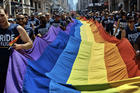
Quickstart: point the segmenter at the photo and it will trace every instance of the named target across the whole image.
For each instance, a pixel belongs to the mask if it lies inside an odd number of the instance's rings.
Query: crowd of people
[[[74,22],[72,20],[72,18],[75,18],[79,16],[84,16],[88,19],[92,19],[97,21],[102,24],[104,28],[110,35],[114,36],[119,39],[126,38],[128,39],[136,51],[136,52],[139,56],[140,52],[140,14],[139,12],[133,13],[128,13],[124,11],[123,10],[119,11],[110,12],[106,10],[104,11],[89,12],[78,14],[72,14],[64,12],[58,13],[60,12],[55,12],[54,14],[46,13],[38,13],[37,15],[34,13],[33,12],[30,16],[26,14],[17,14],[15,18],[13,17],[8,17],[7,12],[2,8],[0,8],[0,49],[1,53],[0,55],[2,59],[2,62],[0,62],[0,93],[3,91],[5,82],[6,74],[9,60],[8,56],[9,57],[11,50],[9,50],[9,42],[13,40],[13,39],[18,36],[22,37],[12,46],[17,50],[22,49],[29,49],[32,47],[34,39],[37,37],[35,36],[41,37],[47,34],[48,30],[49,31],[50,26],[59,27],[64,31],[65,31],[67,26],[70,22]]]
[[[16,24],[12,24],[8,22],[8,15],[6,11],[2,8],[0,8],[0,55],[1,59],[0,64],[0,93],[4,93],[3,92],[5,86],[6,76],[9,61],[9,57],[12,53],[12,51],[13,50],[9,49],[9,43],[17,37],[19,36],[20,38],[19,42],[20,41],[24,42],[22,43],[18,42],[13,45],[12,47],[17,50],[24,49],[28,49],[32,48],[33,43],[32,42],[27,33],[26,34],[26,30],[21,26]]]
[[[63,30],[66,30],[66,26],[71,22],[72,22],[72,18],[70,17],[69,13],[66,13],[62,12],[64,13],[55,12],[53,15],[49,13],[40,13],[36,14],[32,13],[31,16],[29,16],[26,14],[18,14],[17,13],[16,18],[10,18],[7,20],[11,23],[13,23],[21,25],[26,31],[32,40],[34,40],[36,36],[42,37],[43,35],[47,34],[48,31],[51,26],[52,25],[56,27],[60,26],[59,27]]]
[[[28,49],[32,48],[33,44],[34,41],[36,37],[41,37],[45,35],[47,35],[48,32],[50,27],[52,26],[56,27],[60,27],[63,31],[65,31],[67,26],[70,22],[73,22],[71,17],[70,17],[69,13],[62,13],[56,12],[52,15],[49,13],[37,13],[39,14],[32,13],[30,16],[26,14],[17,14],[16,17],[14,17],[8,16],[7,12],[2,8],[0,6],[0,51],[1,51],[0,55],[2,62],[0,62],[0,93],[3,93],[6,77],[7,70],[9,61],[9,57],[12,53],[12,49],[20,50],[21,49]],[[19,36],[20,37],[10,48],[9,44],[10,42],[14,40],[14,39]]]
[[[40,37],[46,34],[48,31],[51,25],[56,26],[54,27],[61,26],[59,27],[63,30],[66,30],[66,26],[71,22],[72,22],[72,18],[75,18],[79,16],[84,16],[88,19],[91,19],[96,20],[102,24],[104,28],[109,34],[114,36],[119,39],[125,38],[129,38],[128,39],[132,45],[136,50],[140,50],[139,49],[137,46],[139,43],[140,25],[140,13],[138,12],[129,12],[129,13],[124,11],[124,10],[110,12],[107,10],[103,10],[105,11],[87,12],[86,12],[78,14],[73,14],[62,12],[60,12],[62,13],[56,12],[52,14],[48,13],[40,13],[36,14],[32,13],[31,16],[30,16],[26,14],[17,14],[15,18],[10,18],[7,20],[11,23],[15,23],[21,25],[26,31],[31,39],[34,40],[36,36],[40,36]]]
[[[140,12],[126,12],[123,10],[110,12],[107,10],[103,10],[105,11],[101,11],[91,12],[81,13],[81,15],[85,15],[86,13],[86,18],[89,19],[97,20],[98,22],[102,23],[103,26],[106,31],[107,32],[111,35],[114,36],[119,39],[126,38],[128,39],[133,47],[136,51],[137,55],[139,55],[140,51],[139,52],[140,48]]]

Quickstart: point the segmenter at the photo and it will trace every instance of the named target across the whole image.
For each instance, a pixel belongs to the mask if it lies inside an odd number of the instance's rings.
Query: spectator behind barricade
[[[30,27],[35,28],[38,26],[39,26],[40,22],[39,21],[35,16],[34,14],[31,14],[29,21],[28,20],[28,25],[30,25]]]
[[[36,39],[35,38],[35,36],[32,28],[27,25],[26,26],[27,21],[25,17],[23,16],[25,15],[20,14],[16,16],[16,23],[22,26],[26,31],[31,39],[32,40]]]
[[[41,37],[44,35],[46,35],[48,32],[48,28],[46,28],[46,16],[45,15],[41,15],[39,19],[40,19],[40,25],[39,26],[35,28],[35,35]]]
[[[115,32],[114,34],[119,33],[117,36],[115,36],[119,39],[121,39],[121,34],[123,30],[124,32],[124,29],[128,26],[127,21],[127,19],[126,12],[121,12],[121,18],[118,20]],[[119,32],[118,31],[119,28]]]
[[[137,45],[136,41],[138,38],[140,34],[140,32],[137,31],[137,30],[134,26],[135,21],[133,17],[131,17],[133,16],[129,17],[128,21],[128,25],[124,31],[123,30],[121,34],[122,38],[127,38],[130,42],[132,46],[133,46],[135,50],[138,50],[138,43]]]

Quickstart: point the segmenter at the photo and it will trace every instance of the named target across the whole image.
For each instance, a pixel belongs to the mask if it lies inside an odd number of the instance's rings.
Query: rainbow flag
[[[15,83],[14,82],[15,77],[12,82],[13,86],[9,87],[8,84],[12,83],[8,81],[5,93],[60,93],[140,93],[140,75],[139,60],[135,60],[135,52],[128,40],[126,39],[119,40],[114,37],[109,35],[104,29],[102,25],[97,22],[92,20],[88,20],[82,16],[79,20],[74,20],[74,24],[69,27],[69,32],[67,33],[60,31],[52,42],[46,46],[44,52],[38,59],[34,61],[30,60],[24,60],[26,58],[21,57],[17,58],[21,61],[17,64],[22,64],[23,59],[26,67],[23,71],[21,70],[20,76],[23,75],[19,81]],[[20,86],[13,90],[8,90],[12,87],[17,85],[18,82]],[[10,66],[13,67],[13,62],[17,68],[17,66],[13,61]],[[13,55],[19,56],[16,52]],[[47,43],[50,40],[45,39]],[[48,38],[52,38],[50,34]],[[16,72],[14,70],[12,73]],[[54,29],[56,28],[51,28]],[[12,61],[12,56],[11,59]]]
[[[80,27],[81,43],[79,38],[73,38],[71,37],[66,47],[58,59],[55,66],[54,67],[51,71],[46,73],[46,76],[50,78],[52,81],[50,84],[50,93],[139,93],[140,91],[140,82],[139,84],[140,76],[139,78],[140,74],[139,64],[137,64],[135,58],[134,60],[135,54],[135,53],[131,45],[128,41],[129,40],[125,39],[119,40],[105,32],[102,26],[102,25],[97,22],[90,22],[84,19],[80,21],[83,25]],[[79,51],[76,55],[75,51]]]
[[[9,41],[9,46],[13,46],[14,43],[16,43],[20,36],[21,35],[18,36],[13,40],[10,42]]]
[[[74,32],[70,31],[71,27],[72,27],[73,23],[72,23],[68,25],[66,31],[63,31],[59,28],[61,27],[55,27],[51,26],[47,35],[40,38],[41,37],[36,37],[36,38],[33,44],[33,48],[28,50],[21,50],[19,51],[13,50],[13,52],[10,57],[9,64],[8,68],[7,75],[6,83],[4,93],[22,93],[23,91],[24,84],[26,71],[30,66],[29,65],[31,62],[36,64],[37,66],[37,62],[35,61],[39,61],[41,64],[41,66],[46,66],[46,63],[44,60],[46,60],[47,62],[46,58],[50,58],[48,60],[51,60],[52,63],[48,64],[49,68],[45,69],[43,69],[44,73],[53,67],[54,63],[52,61],[56,62],[57,56],[59,57],[59,56],[61,52],[64,48],[66,44],[65,42],[69,39],[68,34],[72,34],[72,36]],[[39,78],[39,74],[37,74],[38,76]],[[42,78],[42,74],[40,77]],[[54,54],[49,54],[52,53]],[[45,55],[48,54],[50,55]],[[34,65],[33,63],[32,66]],[[42,60],[43,62],[41,62]],[[45,63],[43,63],[44,61]],[[35,74],[34,72],[33,74]],[[32,78],[31,76],[30,78]],[[30,81],[29,79],[28,81]],[[46,89],[45,90],[46,92]]]

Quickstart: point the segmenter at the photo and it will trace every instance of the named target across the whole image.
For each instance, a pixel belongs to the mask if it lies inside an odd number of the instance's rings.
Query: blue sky
[[[75,5],[78,1],[79,0],[73,0],[73,1]]]
[[[76,10],[76,3],[78,2],[78,0],[68,0],[69,3],[69,2],[72,8],[73,8],[73,10]],[[72,3],[72,1],[74,2]],[[72,3],[72,4],[71,4]],[[74,3],[74,4],[73,4]]]

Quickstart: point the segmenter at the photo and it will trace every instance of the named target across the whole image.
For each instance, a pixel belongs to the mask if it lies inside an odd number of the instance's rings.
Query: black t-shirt
[[[115,20],[113,19],[109,19],[109,30],[113,30],[113,26],[115,22]]]
[[[99,22],[101,22],[101,17],[99,15],[98,17],[95,17],[93,18]]]
[[[9,24],[11,25],[7,28],[9,29],[1,29],[0,27],[0,47],[5,47],[3,48],[9,47],[9,42],[10,42],[15,39],[15,36],[16,38],[19,34],[17,30],[17,26],[19,25],[15,24]]]
[[[108,19],[104,19],[102,22],[103,27],[106,29],[108,27],[109,21]]]
[[[2,29],[0,26],[0,92],[2,93],[3,90],[5,85],[7,70],[9,62],[9,57],[12,53],[12,50],[7,49],[9,48],[9,42],[10,42],[16,38],[18,35],[19,37],[19,34],[17,30],[17,26],[19,25],[15,24],[10,24],[10,26],[6,29]]]
[[[126,30],[126,37],[130,42],[132,45],[135,43],[140,34],[140,32],[137,32],[137,30],[135,28],[132,32],[128,26],[125,30]]]
[[[9,47],[9,42],[10,42],[16,38],[18,35],[19,37],[19,34],[17,30],[17,26],[19,25],[15,24],[10,24],[10,26],[6,29],[4,29],[0,28],[0,57],[1,59],[0,64],[0,68],[2,68],[6,70],[7,66],[8,66],[9,58],[9,57],[11,53],[9,52],[12,52],[8,49]]]
[[[125,29],[128,25],[126,20],[120,19],[120,22],[119,27],[123,29]]]
[[[66,20],[61,20],[60,23],[60,25],[66,27],[67,25],[67,24]]]

